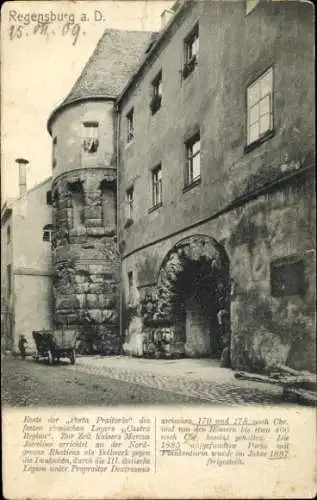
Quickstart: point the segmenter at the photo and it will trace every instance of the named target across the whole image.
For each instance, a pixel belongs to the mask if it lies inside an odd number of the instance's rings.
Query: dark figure
[[[27,341],[24,335],[20,335],[18,346],[20,353],[22,359],[25,359],[26,355],[26,350],[25,346],[27,343]]]

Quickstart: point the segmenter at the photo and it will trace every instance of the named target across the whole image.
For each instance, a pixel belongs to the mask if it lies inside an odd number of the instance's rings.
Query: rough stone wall
[[[107,354],[120,352],[121,344],[119,337],[119,304],[120,258],[117,250],[115,217],[107,217],[107,224],[103,224],[102,205],[107,189],[111,192],[110,200],[114,200],[116,175],[114,169],[82,169],[62,175],[56,179],[53,185],[53,211],[55,231],[53,245],[53,258],[55,274],[53,287],[55,306],[54,321],[56,325],[62,324],[77,327],[80,332],[84,348],[88,352],[95,349]],[[75,228],[73,222],[72,191],[68,187],[79,184],[82,186],[83,200],[83,222]],[[115,207],[108,206],[108,212],[115,213]]]
[[[223,245],[229,258],[231,285],[230,289],[231,349],[231,361],[234,369],[262,370],[271,365],[282,362],[299,369],[308,369],[314,371],[316,361],[315,306],[315,209],[314,175],[312,171],[299,173],[296,177],[274,190],[247,202],[223,215],[185,231],[180,235],[174,235],[136,252],[122,260],[123,279],[129,270],[134,270],[141,300],[145,297],[151,297],[146,302],[150,313],[156,309],[157,298],[157,286],[161,265],[166,257],[179,241],[190,235],[207,234]],[[305,287],[302,294],[280,297],[272,296],[270,264],[278,259],[293,258],[304,261]],[[152,338],[155,327],[142,325],[137,327],[144,335]],[[178,355],[184,355],[184,346],[182,342]],[[163,325],[159,328],[173,328],[173,326]],[[158,349],[150,345],[153,352]]]
[[[228,260],[223,249],[209,237],[200,235],[186,238],[180,242],[168,253],[163,262],[159,272],[157,284],[154,286],[142,288],[140,299],[140,307],[130,308],[130,321],[133,325],[128,325],[128,337],[126,343],[125,350],[133,354],[154,357],[179,357],[185,355],[192,357],[211,354],[205,345],[199,353],[191,344],[185,333],[185,303],[186,297],[190,297],[194,286],[208,293],[203,284],[207,277],[211,282],[211,291],[209,309],[213,309],[216,315],[221,311],[230,316],[230,281]],[[227,347],[230,336],[229,331],[222,332],[222,348]],[[140,341],[142,348],[137,345]],[[199,299],[203,303],[203,296]]]

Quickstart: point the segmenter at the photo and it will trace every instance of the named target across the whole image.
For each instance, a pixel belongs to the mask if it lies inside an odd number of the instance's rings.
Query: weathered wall
[[[314,164],[314,117],[313,30],[312,5],[299,2],[263,2],[246,17],[243,2],[200,2],[177,23],[121,104],[120,141],[120,188],[121,212],[120,245],[123,255],[122,272],[126,296],[127,292],[127,273],[133,271],[136,302],[142,301],[142,291],[155,287],[160,266],[165,256],[178,241],[193,234],[202,234],[212,237],[224,247],[230,260],[230,271],[233,282],[231,301],[231,358],[234,368],[263,369],[263,365],[286,361],[293,366],[311,369],[314,365],[314,336],[312,302],[314,283],[311,272],[314,259],[314,194],[311,177],[304,174],[266,194],[256,196],[250,195],[282,177]],[[252,150],[245,150],[246,87],[272,65],[274,73],[274,131],[270,138]],[[270,263],[276,259],[287,256],[302,259],[305,266],[306,286],[304,295],[279,298],[271,297]],[[201,146],[201,183],[184,192],[184,142],[200,128]],[[186,80],[181,79],[180,72],[183,62],[183,40],[198,20],[200,46],[198,66]],[[163,204],[151,212],[151,171],[158,163],[162,163]],[[161,108],[152,116],[150,109],[151,81],[161,69],[163,76],[163,96]],[[126,228],[125,191],[134,185],[134,222]],[[126,113],[134,106],[135,133],[133,142],[126,144]],[[134,331],[142,331],[142,323],[136,321]],[[142,314],[135,305],[134,318]],[[295,342],[298,359],[292,354]],[[141,352],[137,345],[134,352]]]
[[[121,238],[124,242],[124,253],[181,229],[216,212],[243,192],[258,171],[261,179],[269,178],[286,160],[305,162],[306,156],[314,150],[314,112],[311,103],[314,99],[313,48],[313,26],[312,5],[299,2],[264,2],[245,17],[243,2],[200,2],[167,39],[156,59],[149,64],[141,79],[122,102],[120,149],[120,198],[123,203],[127,187],[134,183],[134,223],[127,229],[122,228],[127,218],[121,202]],[[245,86],[270,66],[274,64],[274,136],[252,151],[245,153]],[[184,141],[199,127],[201,137],[201,183],[184,193]],[[182,67],[183,40],[198,19],[200,43],[198,67],[186,80],[182,80],[179,71]],[[148,213],[151,206],[151,169],[162,162],[163,204],[159,209]],[[163,98],[161,108],[152,116],[150,109],[151,81],[161,68],[163,76]],[[126,113],[134,106],[135,135],[132,143],[126,144]]]
[[[13,268],[14,280],[14,329],[13,350],[17,351],[19,336],[23,333],[28,340],[30,349],[34,348],[32,331],[43,327],[49,329],[52,325],[52,274],[51,241],[43,241],[43,229],[45,225],[52,223],[52,215],[51,206],[47,204],[46,194],[51,188],[51,177],[42,183],[29,190],[25,196],[15,201],[14,205],[12,222],[13,228],[13,258],[14,264]]]
[[[14,313],[15,327],[14,343],[13,350],[18,353],[18,343],[19,337],[22,333],[28,341],[27,347],[27,352],[35,352],[35,344],[32,335],[33,330],[52,329],[52,275],[20,274],[15,274],[15,304]]]
[[[62,110],[57,116],[52,125],[52,138],[57,138],[56,151],[56,164],[53,168],[53,179],[64,173],[73,169],[107,167],[116,165],[115,157],[113,156],[114,146],[113,113],[113,102],[109,101],[101,101],[95,100],[79,102]],[[83,122],[87,121],[97,121],[99,125],[99,144],[96,152],[88,154],[83,149],[83,139],[84,135]]]
[[[119,299],[120,261],[116,240],[116,166],[113,154],[113,126],[112,103],[93,102],[81,103],[61,111],[54,123],[52,135],[57,137],[56,164],[53,170],[53,219],[55,228],[53,246],[54,278],[54,322],[56,326],[62,324],[76,327],[80,333],[84,348],[91,352],[94,348],[107,354],[120,352],[121,344],[119,337]],[[90,154],[83,151],[83,135],[82,122],[87,120],[99,122],[99,146],[95,153]]]
[[[1,215],[1,348],[3,351],[7,349],[10,350],[12,346],[13,308],[13,288],[9,294],[7,267],[11,265],[11,276],[13,269],[12,265],[13,261],[13,249],[12,240],[13,236],[12,217],[10,213],[11,202],[5,208],[4,206]],[[8,227],[11,237],[9,241],[7,235]],[[11,277],[11,288],[15,285]]]

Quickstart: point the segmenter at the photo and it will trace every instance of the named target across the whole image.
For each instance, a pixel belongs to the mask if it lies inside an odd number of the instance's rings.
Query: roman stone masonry
[[[142,288],[140,306],[135,313],[141,317],[140,326],[142,327],[143,345],[138,354],[153,357],[181,357],[185,355],[191,357],[198,357],[205,356],[220,357],[224,349],[228,349],[230,340],[229,320],[230,310],[230,296],[229,263],[224,249],[208,236],[199,235],[186,238],[178,243],[166,256],[160,269],[156,286]],[[126,351],[133,350],[134,339],[130,337],[130,344],[125,345]],[[137,318],[133,318],[134,324]]]
[[[114,169],[108,168],[98,169],[94,168],[71,171],[60,176],[53,182],[53,218],[55,229],[52,245],[55,274],[53,290],[55,307],[54,319],[55,327],[62,325],[78,329],[82,350],[87,353],[96,350],[108,354],[120,352],[119,323],[119,284],[120,262],[116,241],[116,173]]]

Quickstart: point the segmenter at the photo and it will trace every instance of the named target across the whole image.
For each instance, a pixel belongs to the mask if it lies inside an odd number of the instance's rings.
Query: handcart
[[[32,333],[36,346],[37,351],[34,357],[37,362],[41,356],[42,357],[47,358],[50,365],[51,365],[55,362],[59,362],[60,358],[69,358],[71,364],[75,364],[76,357],[75,353],[76,335],[76,331],[72,330],[66,330],[62,329],[60,330],[47,330],[33,331]]]

